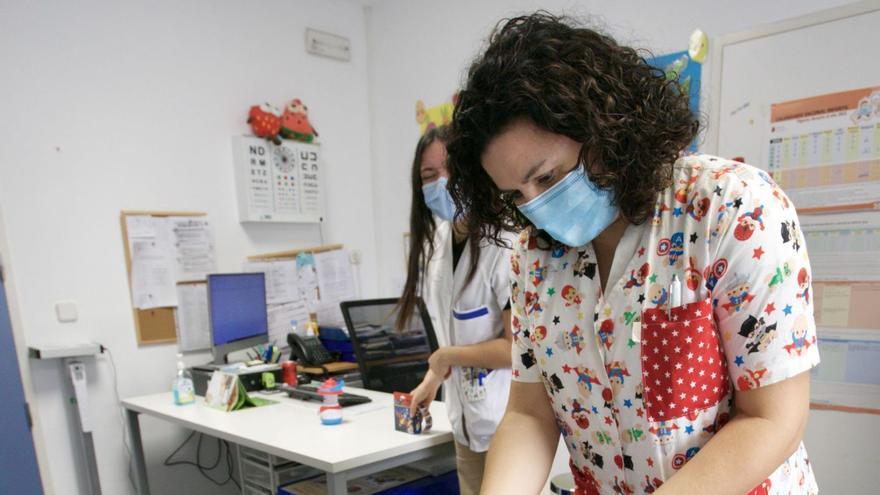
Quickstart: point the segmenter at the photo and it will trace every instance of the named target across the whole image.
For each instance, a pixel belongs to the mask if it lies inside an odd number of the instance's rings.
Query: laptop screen
[[[409,322],[403,330],[396,330],[394,326],[397,316],[397,299],[381,299],[375,300],[347,302],[341,305],[362,371],[365,387],[389,392],[398,391],[408,392],[420,383],[427,369],[427,362],[436,345],[429,318],[422,304],[417,305]]]

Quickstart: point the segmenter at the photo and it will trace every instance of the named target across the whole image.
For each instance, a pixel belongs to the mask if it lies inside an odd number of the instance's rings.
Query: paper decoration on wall
[[[318,136],[318,132],[314,128],[309,121],[308,108],[300,99],[294,98],[286,107],[281,117],[281,127],[280,132],[281,136],[285,138],[303,142],[310,143]]]
[[[147,309],[178,306],[176,283],[184,281],[205,280],[206,274],[217,270],[214,255],[213,235],[206,217],[131,215],[125,217],[131,264],[131,289],[134,308]]]
[[[296,262],[293,260],[274,260],[272,261],[253,261],[245,263],[242,268],[242,272],[259,272],[265,274],[266,297],[267,304],[274,304],[290,302],[301,299],[298,281]]]
[[[457,94],[452,97],[453,100],[427,108],[422,100],[416,101],[416,121],[420,127],[421,135],[429,130],[437,127],[449,124],[451,122],[454,106],[458,99]]]
[[[880,89],[875,88],[870,96],[866,96],[860,99],[856,110],[852,112],[850,116],[853,123],[856,125],[863,123],[867,123],[873,119],[880,119]]]
[[[304,300],[311,311],[316,312],[319,299],[319,288],[314,256],[311,252],[303,252],[296,256],[297,279],[302,300]]]
[[[178,346],[179,352],[187,352],[211,348],[211,338],[208,309],[207,286],[206,282],[185,282],[177,284],[177,297],[178,305],[175,314],[175,318]]]
[[[252,106],[249,111],[247,122],[251,127],[252,132],[257,136],[268,139],[278,146],[282,143],[278,137],[281,128],[281,120],[282,114],[279,109],[267,103]]]
[[[876,86],[814,96],[771,104],[763,164],[767,163],[767,171],[797,206],[799,214],[840,212],[849,210],[876,212],[880,199],[880,167],[876,164],[880,156],[880,142],[877,138],[880,127],[880,111],[871,110],[871,102],[877,102],[875,109],[880,110],[880,86]],[[877,240],[873,238],[871,245],[876,245]]]
[[[247,272],[260,272],[265,273],[266,295],[270,343],[281,347],[286,346],[286,336],[291,330],[291,322],[296,321],[300,326],[309,318],[309,312],[300,287],[298,270],[295,259],[276,259],[278,260],[250,261],[243,264],[242,271]]]
[[[822,357],[822,363],[811,370],[811,408],[874,414],[880,415],[880,340],[876,339],[877,330],[863,330],[820,328],[818,341],[819,351]]]
[[[708,48],[709,42],[708,37],[704,32],[697,28],[691,35],[689,42],[689,48],[688,53],[691,59],[696,62],[701,64],[704,63],[708,53]]]
[[[689,95],[689,105],[692,112],[699,117],[700,90],[701,76],[701,64],[690,58],[688,51],[682,51],[647,59],[646,61],[649,65],[661,69],[666,74],[667,80],[678,80],[682,90]],[[697,150],[697,139],[688,147],[688,151],[693,152]]]

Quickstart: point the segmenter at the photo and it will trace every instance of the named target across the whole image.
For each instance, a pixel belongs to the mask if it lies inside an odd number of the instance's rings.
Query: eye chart
[[[264,139],[251,136],[236,136],[233,140],[234,164],[238,198],[240,222],[291,222],[314,223],[320,222],[323,213],[322,200],[323,194],[322,175],[319,145],[283,140],[279,146]]]

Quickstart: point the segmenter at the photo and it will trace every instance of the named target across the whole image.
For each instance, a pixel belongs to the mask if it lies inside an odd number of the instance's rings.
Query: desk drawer
[[[274,495],[278,486],[294,483],[320,475],[322,472],[316,469],[243,446],[239,446],[239,463],[241,478],[244,482],[254,493]]]
[[[244,495],[274,495],[273,491],[263,487],[254,485],[246,481],[245,482],[242,490]]]

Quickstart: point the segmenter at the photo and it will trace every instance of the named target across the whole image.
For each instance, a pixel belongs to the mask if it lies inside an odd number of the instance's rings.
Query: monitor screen
[[[397,316],[398,299],[378,299],[344,302],[340,304],[353,342],[366,389],[390,392],[397,391],[410,391],[420,383],[428,367],[428,359],[437,346],[430,320],[421,301],[414,310],[413,315],[404,329],[398,330],[393,327]]]
[[[213,274],[208,276],[208,293],[210,318],[213,346],[220,346],[244,339],[268,334],[268,325],[264,273],[238,273],[236,274]]]

